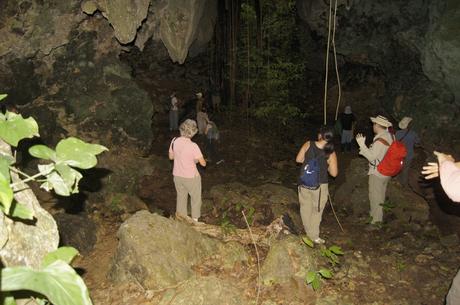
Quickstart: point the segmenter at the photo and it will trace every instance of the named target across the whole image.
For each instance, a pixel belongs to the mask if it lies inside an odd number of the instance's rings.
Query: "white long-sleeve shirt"
[[[386,177],[377,171],[377,167],[384,157],[389,147],[376,139],[382,138],[387,141],[391,146],[393,139],[390,133],[386,130],[376,135],[373,139],[373,144],[368,147],[364,144],[360,146],[359,154],[365,157],[369,162],[369,168],[368,175],[375,175],[381,177]]]

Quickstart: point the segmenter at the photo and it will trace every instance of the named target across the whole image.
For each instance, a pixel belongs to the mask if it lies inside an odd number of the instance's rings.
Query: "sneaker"
[[[218,161],[217,160],[216,164],[219,164],[224,162],[224,160],[222,159]]]
[[[199,225],[203,225],[206,223],[198,221],[198,219],[196,218],[192,218],[193,222],[192,224],[194,225],[201,226]]]
[[[319,244],[324,244],[325,242],[325,240],[318,237],[319,238],[317,238],[314,240],[313,241],[314,243]]]

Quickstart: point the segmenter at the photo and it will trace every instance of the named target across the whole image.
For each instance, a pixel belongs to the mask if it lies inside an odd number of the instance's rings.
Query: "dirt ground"
[[[443,242],[443,237],[459,233],[458,217],[444,212],[431,198],[430,205],[434,219],[423,227],[417,226],[385,226],[379,230],[373,230],[366,223],[366,219],[353,218],[336,205],[336,211],[345,232],[341,232],[330,206],[325,210],[321,227],[322,235],[329,243],[341,246],[345,253],[339,266],[334,268],[335,278],[324,282],[321,290],[317,292],[318,299],[331,300],[328,304],[365,304],[384,305],[409,304],[442,305],[450,283],[460,264],[460,251],[458,241],[451,243]],[[219,149],[224,162],[220,164],[210,163],[203,174],[204,193],[214,185],[236,181],[248,185],[254,186],[269,182],[280,184],[295,189],[298,168],[293,161],[302,141],[313,134],[311,129],[300,131],[292,137],[279,131],[269,133],[264,126],[252,126],[243,118],[228,116],[222,113],[214,118],[221,128],[221,139]],[[99,226],[98,241],[93,251],[87,256],[80,258],[76,264],[89,288],[95,305],[118,304],[154,304],[163,291],[150,291],[135,283],[114,286],[106,277],[117,246],[116,232],[120,224],[120,218],[95,218]],[[257,289],[257,261],[252,247],[247,248],[254,255],[249,265],[244,267],[244,271],[218,275],[237,280],[250,298],[255,300]],[[266,300],[271,300],[277,304],[288,304],[293,288],[274,287],[262,289],[259,304]],[[152,145],[151,154],[165,157],[170,139],[176,135],[165,128]],[[163,201],[168,201],[174,204],[175,192],[172,180],[156,195]],[[339,155],[340,175],[346,175],[346,169],[351,159],[357,157],[357,151]],[[219,220],[212,215],[203,215],[203,222],[217,225]],[[301,282],[298,286],[298,294],[311,288]],[[332,187],[339,185],[344,180],[340,176],[331,183]],[[204,139],[196,139],[202,148]]]

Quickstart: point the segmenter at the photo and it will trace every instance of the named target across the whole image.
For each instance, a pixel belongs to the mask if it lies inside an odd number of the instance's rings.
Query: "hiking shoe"
[[[205,224],[204,222],[198,221],[199,220],[194,218],[192,219],[193,221],[192,225],[200,226]]]
[[[217,165],[224,162],[224,159],[222,159],[216,162]]]
[[[325,242],[325,240],[321,238],[317,237],[319,238],[317,238],[314,240],[313,241],[314,243],[319,244],[324,244]]]

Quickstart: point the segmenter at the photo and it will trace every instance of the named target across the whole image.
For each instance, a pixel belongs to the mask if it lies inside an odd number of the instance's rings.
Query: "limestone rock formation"
[[[101,11],[104,16],[111,24],[114,30],[114,35],[121,44],[128,44],[134,40],[138,29],[147,16],[150,0],[114,0],[110,1],[96,1],[98,2],[88,1],[82,5],[82,10],[89,14],[94,13],[96,7]]]
[[[313,250],[301,242],[299,237],[291,235],[289,235],[282,239],[273,242],[261,268],[261,275],[263,283],[266,285],[280,284],[288,282],[296,278],[304,280],[308,271],[316,271],[317,267],[316,259],[313,253]]]
[[[160,289],[178,284],[192,277],[195,273],[193,269],[194,265],[203,263],[206,258],[213,257],[220,265],[246,261],[247,256],[243,247],[232,243],[233,250],[239,247],[240,251],[228,251],[223,243],[205,236],[196,231],[187,224],[165,218],[156,214],[151,214],[146,211],[140,211],[123,223],[118,232],[119,242],[109,277],[116,282],[130,281],[136,281],[147,289]],[[229,258],[229,253],[233,253],[233,259]]]
[[[40,205],[32,190],[23,183],[21,183],[15,188],[16,192],[14,196],[15,200],[23,204],[34,213],[34,221],[30,222],[26,221],[14,221],[0,213],[0,256],[2,264],[6,266],[26,266],[38,268],[46,254],[57,249],[59,241],[59,236],[56,223],[51,215],[45,210]],[[4,142],[0,140],[0,151],[4,154],[11,155],[10,147]],[[17,182],[21,180],[15,173],[11,173],[13,182]]]

